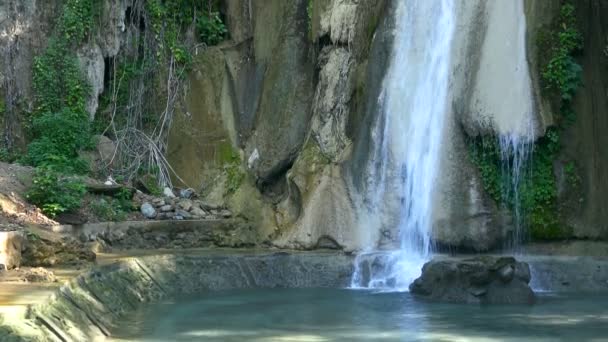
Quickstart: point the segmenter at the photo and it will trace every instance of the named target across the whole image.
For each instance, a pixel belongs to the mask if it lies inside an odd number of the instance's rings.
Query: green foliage
[[[45,51],[34,59],[33,68],[33,82],[36,106],[29,127],[32,138],[23,161],[37,167],[33,180],[33,184],[26,194],[30,202],[40,207],[44,213],[52,217],[62,213],[75,210],[80,206],[82,197],[86,191],[83,183],[78,178],[68,175],[87,172],[86,163],[78,157],[78,152],[92,145],[88,114],[86,110],[86,99],[91,89],[82,75],[74,52],[77,45],[85,39],[92,27],[92,0],[66,0],[61,17]]]
[[[0,147],[0,162],[11,163],[12,163],[18,159],[18,154],[15,153],[11,151],[6,148],[2,147],[1,149]]]
[[[93,21],[92,19],[93,9],[93,4],[92,0],[66,0],[63,9],[63,13],[60,22],[59,30],[63,39],[70,43],[79,43],[87,36],[91,29]]]
[[[37,168],[33,178],[32,186],[26,194],[27,199],[32,203],[40,207],[45,214],[54,217],[62,213],[74,210],[80,207],[82,198],[86,191],[84,183],[77,178],[71,177],[64,177],[52,167],[43,166]]]
[[[314,0],[308,0],[307,7],[308,27],[309,37],[312,41],[314,39],[313,34],[313,26],[314,6]]]
[[[84,79],[73,51],[74,44],[81,42],[91,29],[92,21],[92,0],[69,0],[64,4],[62,17],[58,25],[58,31],[50,40],[49,45],[43,54],[34,59],[33,68],[33,85],[35,92],[36,107],[31,122],[31,133],[33,137],[23,161],[35,166],[52,166],[62,172],[86,172],[85,163],[78,158],[78,152],[92,146],[88,115],[86,111],[86,99],[91,89]]]
[[[224,170],[226,177],[226,195],[232,194],[236,192],[241,185],[245,177],[245,173],[241,170],[241,162],[238,153],[233,153],[230,158],[224,164]]]
[[[158,171],[151,170],[143,171],[140,170],[140,174],[139,181],[148,192],[154,196],[158,196],[162,195],[162,190],[159,185],[158,176],[157,178]]]
[[[92,142],[89,130],[89,125],[88,118],[81,113],[76,113],[66,107],[57,112],[45,112],[34,118],[32,122],[32,131],[36,138],[28,145],[28,152],[25,159],[28,163],[35,166],[46,165],[52,165],[61,166],[61,170],[65,172],[71,172],[78,173],[87,172],[85,164],[78,156],[78,151],[91,146]]]
[[[494,200],[498,202],[502,201],[503,192],[501,179],[500,152],[498,143],[496,139],[483,137],[468,140],[469,154],[471,159],[478,169],[480,173],[485,192],[491,196]]]
[[[215,10],[218,6],[216,1],[206,1],[207,5],[205,7],[205,1],[187,0],[148,0],[146,3],[146,10],[159,47],[157,53],[157,57],[163,57],[163,51],[169,51],[170,55],[174,57],[177,63],[184,65],[190,64],[192,57],[186,47],[181,41],[182,32],[190,25],[194,23],[196,24],[197,33],[201,41],[209,45],[215,45],[224,40],[227,34],[227,30],[220,16],[219,12]]]
[[[220,16],[219,12],[213,12],[209,13],[205,13],[197,18],[197,30],[201,41],[210,46],[219,44],[220,42],[224,40],[227,34],[227,30]]]
[[[566,179],[570,186],[571,186],[575,188],[581,185],[582,181],[577,169],[576,164],[572,161],[565,164],[564,169],[566,177]]]
[[[518,185],[519,203],[515,203],[515,198],[508,196],[508,188],[511,183],[511,179],[506,179],[509,175],[504,174],[502,167],[503,162],[497,139],[492,137],[484,137],[472,139],[468,141],[470,157],[479,170],[481,176],[484,189],[497,203],[501,203],[512,209],[519,205],[523,215],[524,223],[528,226],[532,238],[539,240],[557,239],[566,237],[567,229],[560,225],[558,219],[556,182],[553,168],[553,164],[560,149],[560,142],[558,130],[554,128],[548,130],[545,136],[535,143],[532,156],[522,167],[526,171],[524,177]]]
[[[62,41],[56,38],[52,38],[47,48],[43,54],[34,59],[33,68],[33,84],[36,95],[35,97],[36,105],[35,111],[39,113],[52,112],[60,111],[64,106],[75,112],[81,113],[85,112],[86,98],[90,91],[90,87],[86,82],[80,70],[76,57],[71,51],[69,45]]]
[[[542,35],[543,39],[539,44],[539,48],[542,52],[545,62],[542,73],[542,77],[545,84],[548,89],[557,93],[560,97],[562,101],[569,103],[572,99],[581,84],[582,66],[576,62],[575,56],[583,49],[583,39],[581,34],[576,27],[577,23],[575,13],[575,6],[571,3],[567,2],[562,6],[558,22],[555,29],[550,32],[546,32]]]
[[[120,192],[113,197],[109,197],[107,196],[99,198],[93,201],[90,206],[92,212],[100,219],[106,221],[121,221],[126,219],[128,212],[134,211],[134,205],[131,199],[131,191],[124,187]]]

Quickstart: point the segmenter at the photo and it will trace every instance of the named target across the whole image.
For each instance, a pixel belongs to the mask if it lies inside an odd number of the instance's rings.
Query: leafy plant
[[[561,8],[560,15],[554,31],[542,34],[543,38],[540,44],[540,49],[543,54],[549,53],[545,57],[546,62],[542,72],[542,77],[548,89],[558,93],[562,101],[567,105],[571,102],[577,90],[581,84],[582,68],[577,62],[575,58],[577,54],[581,52],[583,48],[583,39],[581,33],[576,29],[577,23],[575,13],[575,6],[571,3],[567,2]]]
[[[86,100],[91,88],[86,82],[80,70],[73,48],[89,34],[92,24],[92,0],[65,0],[62,15],[45,51],[34,59],[33,68],[33,83],[36,107],[30,121],[30,134],[32,138],[23,161],[37,167],[33,179],[33,183],[26,195],[30,202],[40,207],[44,213],[52,217],[62,213],[75,210],[80,206],[82,197],[86,191],[83,182],[71,175],[88,171],[86,163],[77,156],[80,151],[92,146],[88,114],[86,110]]]
[[[82,198],[86,191],[84,183],[78,178],[63,176],[51,167],[38,167],[34,175],[32,185],[26,194],[27,199],[32,203],[40,207],[45,214],[51,217],[54,217],[62,213],[72,211],[80,207]]]
[[[127,216],[127,212],[132,211],[132,204],[128,203],[122,202],[122,199],[109,197],[102,197],[92,202],[90,206],[92,212],[100,219],[106,221],[120,221],[125,220]]]
[[[219,12],[212,12],[208,13],[205,13],[197,18],[197,30],[201,41],[210,46],[216,45],[225,39],[227,34],[227,30],[220,16]]]

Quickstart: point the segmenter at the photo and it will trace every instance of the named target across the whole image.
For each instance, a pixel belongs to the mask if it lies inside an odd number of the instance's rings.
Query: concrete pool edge
[[[338,252],[302,252],[250,251],[246,252],[205,251],[129,257],[108,265],[98,266],[76,277],[65,284],[44,302],[30,306],[24,318],[5,317],[0,323],[0,341],[103,341],[126,314],[135,310],[140,305],[168,298],[224,289],[267,287],[292,287],[296,288],[315,287],[344,287],[348,285],[352,271],[352,257]]]
[[[44,302],[31,305],[23,319],[13,319],[6,317],[0,325],[0,341],[103,341],[120,322],[121,317],[134,311],[142,304],[175,297],[225,289],[290,287],[294,288],[319,287],[342,288],[348,286],[353,269],[354,256],[334,251],[321,251],[299,252],[294,251],[214,250],[199,250],[195,251],[177,251],[151,255],[129,256],[110,264],[98,266],[79,275],[65,284]],[[608,293],[608,259],[592,257],[526,256],[518,258],[529,263],[534,272],[533,280],[554,291],[567,292]]]

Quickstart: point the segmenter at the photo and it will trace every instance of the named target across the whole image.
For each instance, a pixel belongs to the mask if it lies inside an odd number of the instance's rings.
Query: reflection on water
[[[262,289],[212,293],[205,296],[147,306],[126,319],[122,327],[114,332],[114,341],[368,341],[372,340],[387,341],[608,341],[608,297],[585,297],[543,296],[537,305],[489,307],[423,303],[413,300],[408,293],[376,293],[365,291],[314,289]]]

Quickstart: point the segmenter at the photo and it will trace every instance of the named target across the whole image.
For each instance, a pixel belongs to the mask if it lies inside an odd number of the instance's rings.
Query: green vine
[[[33,180],[33,185],[26,196],[31,202],[41,207],[43,211],[50,216],[77,209],[80,205],[84,187],[80,181],[71,175],[88,171],[87,165],[79,156],[79,152],[92,146],[91,132],[89,126],[89,115],[86,110],[86,99],[90,92],[90,88],[80,70],[74,50],[89,35],[93,21],[93,0],[66,0],[60,19],[45,51],[34,59],[33,68],[33,86],[35,93],[35,109],[30,120],[29,127],[31,141],[22,161],[37,167]]]

